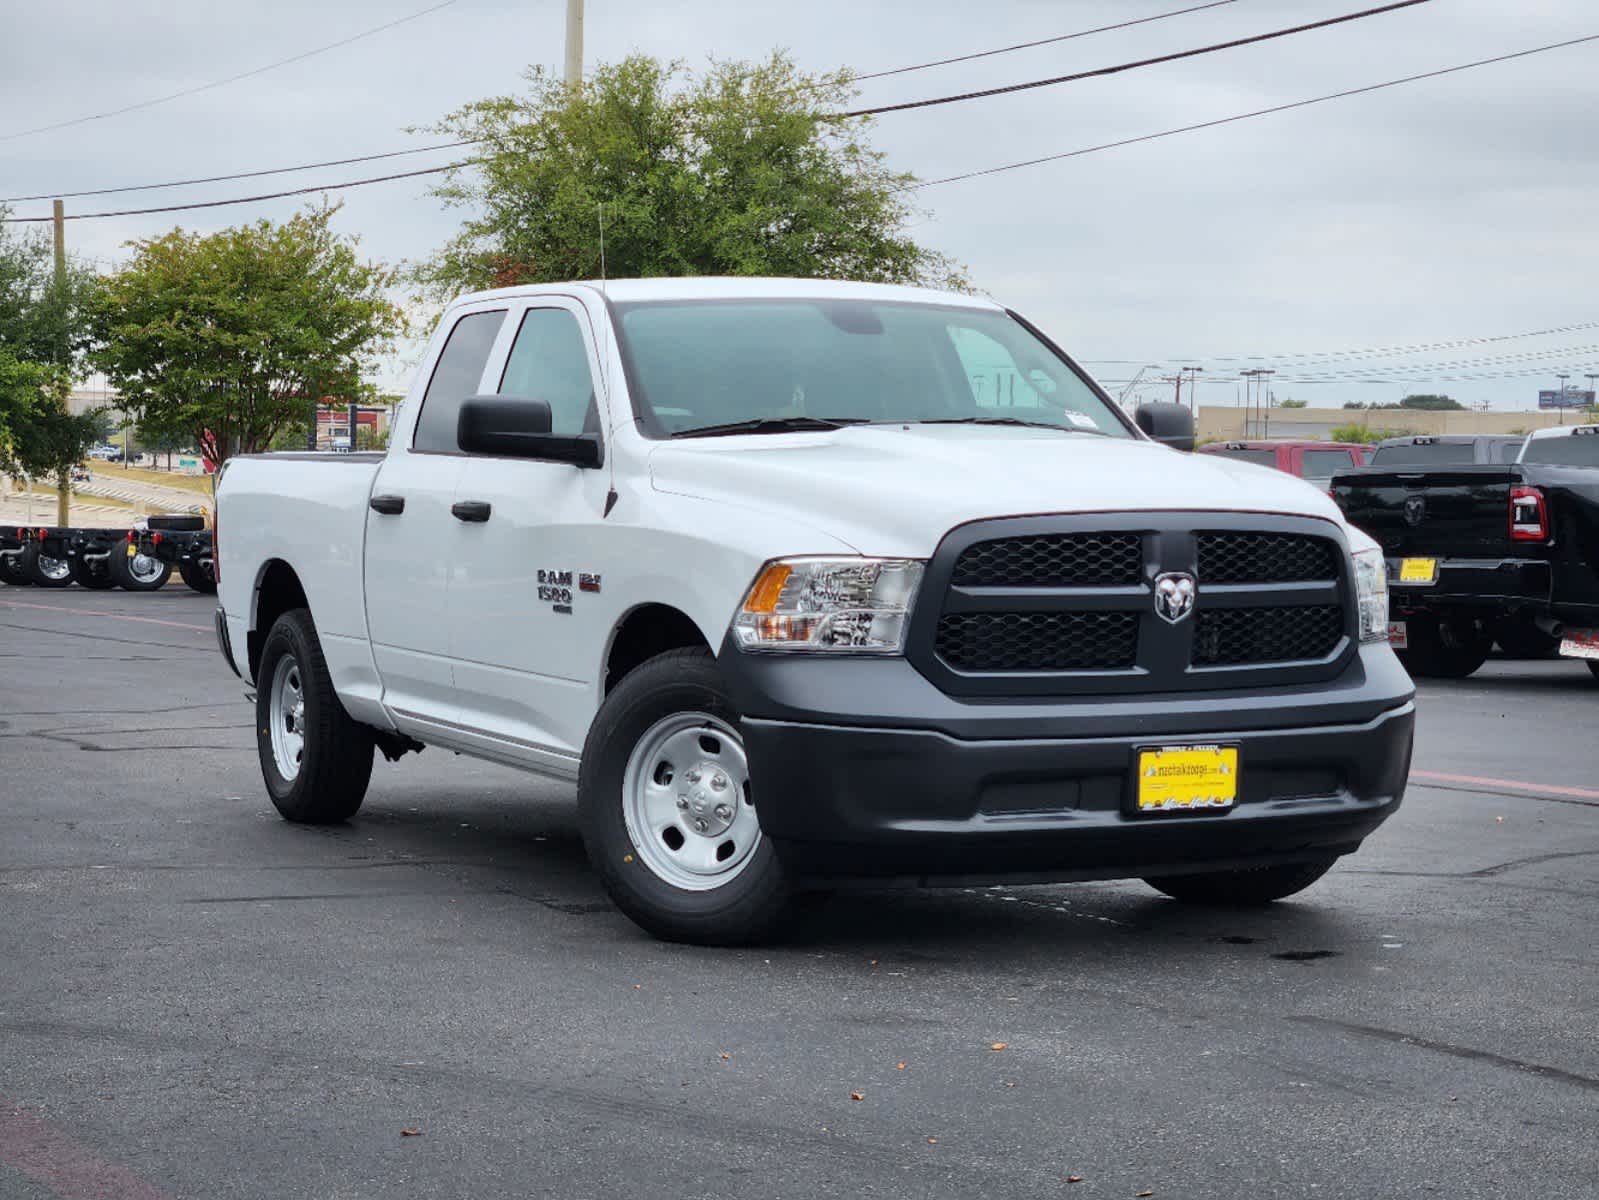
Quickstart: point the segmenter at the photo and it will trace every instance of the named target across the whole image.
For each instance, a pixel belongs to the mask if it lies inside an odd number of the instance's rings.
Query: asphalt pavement
[[[569,788],[433,750],[377,769],[365,808],[348,826],[310,830],[281,822],[260,785],[249,705],[215,650],[208,599],[172,586],[152,595],[0,589],[0,1196],[8,1200],[281,1197],[1003,1197],[1596,1197],[1599,1176],[1599,688],[1579,663],[1494,661],[1472,680],[1422,686],[1415,771],[1404,807],[1364,848],[1300,898],[1254,913],[1191,911],[1137,883],[836,895],[808,910],[790,941],[754,950],[705,950],[654,943],[608,904],[583,858]]]

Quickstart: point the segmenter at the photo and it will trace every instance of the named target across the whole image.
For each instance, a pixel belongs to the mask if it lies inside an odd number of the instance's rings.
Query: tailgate
[[[1374,538],[1389,557],[1475,558],[1486,559],[1514,557],[1518,552],[1509,538],[1508,511],[1510,488],[1520,480],[1519,467],[1502,465],[1456,466],[1429,468],[1365,468],[1337,473],[1333,481],[1332,494],[1351,522]]]

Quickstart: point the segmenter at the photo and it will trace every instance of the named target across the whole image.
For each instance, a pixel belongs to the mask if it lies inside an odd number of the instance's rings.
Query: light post
[[[1564,420],[1564,413],[1567,401],[1567,381],[1570,375],[1558,373],[1557,378],[1561,384],[1557,402],[1558,424],[1563,426]]]

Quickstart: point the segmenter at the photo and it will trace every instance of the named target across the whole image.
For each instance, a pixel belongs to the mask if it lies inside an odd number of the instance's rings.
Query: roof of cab
[[[1539,439],[1564,436],[1571,436],[1577,434],[1599,434],[1599,424],[1581,424],[1579,425],[1547,427],[1535,430],[1526,436],[1530,439]]]
[[[519,286],[469,293],[452,301],[450,308],[500,299],[513,299],[545,294],[569,294],[580,288],[621,303],[670,300],[778,299],[854,299],[890,302],[951,305],[1000,311],[1002,306],[987,298],[963,293],[899,285],[805,278],[699,276],[687,277],[577,281]]]

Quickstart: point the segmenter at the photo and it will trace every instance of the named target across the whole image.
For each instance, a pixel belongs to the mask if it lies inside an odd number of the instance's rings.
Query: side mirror
[[[1195,443],[1195,427],[1192,413],[1184,406],[1173,403],[1149,403],[1139,407],[1135,414],[1135,422],[1139,429],[1152,439],[1172,448],[1185,451],[1193,451]]]
[[[475,454],[562,462],[585,468],[599,467],[603,458],[598,434],[558,435],[551,433],[552,415],[548,402],[539,399],[484,395],[468,397],[460,406],[457,425],[457,443],[462,451]]]

